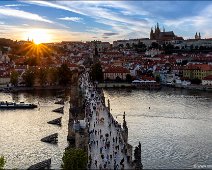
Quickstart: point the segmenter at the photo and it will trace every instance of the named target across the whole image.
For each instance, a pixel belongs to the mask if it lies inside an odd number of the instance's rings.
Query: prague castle
[[[155,29],[153,32],[153,28],[151,28],[150,37],[151,40],[167,41],[172,40],[183,40],[183,38],[181,37],[176,36],[173,31],[171,31],[165,32],[165,28],[163,28],[163,31],[160,30],[158,22],[156,27],[155,25]]]

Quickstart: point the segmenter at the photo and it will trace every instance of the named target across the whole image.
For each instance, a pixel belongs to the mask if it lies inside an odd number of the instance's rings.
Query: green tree
[[[6,162],[6,161],[2,155],[0,158],[0,170],[3,170],[4,166]]]
[[[121,82],[122,80],[118,75],[115,80],[117,82]]]
[[[188,60],[183,60],[181,64],[182,65],[186,65],[188,62]]]
[[[38,75],[39,83],[42,85],[40,86],[44,86],[47,81],[47,76],[48,74],[47,69],[43,68],[42,68],[38,70]]]
[[[59,79],[58,70],[55,68],[49,68],[48,71],[48,81],[51,85],[54,84],[54,85],[58,83]]]
[[[126,48],[129,49],[130,49],[130,44],[128,43],[126,43]]]
[[[35,56],[31,57],[28,57],[25,62],[25,64],[26,64],[30,66],[37,66],[39,63],[39,61],[38,57],[33,57]]]
[[[58,69],[59,83],[60,85],[64,85],[65,86],[70,82],[71,78],[71,72],[67,64],[62,64]]]
[[[156,42],[152,42],[150,48],[159,49],[160,45]]]
[[[126,81],[129,83],[133,82],[132,81],[132,76],[129,74],[127,74],[126,77]]]
[[[62,169],[67,170],[71,170],[86,169],[87,167],[87,163],[88,159],[87,154],[84,150],[81,149],[71,148],[65,151],[63,156],[62,159],[63,162],[61,166],[62,166]]]
[[[103,80],[103,73],[102,68],[100,63],[99,62],[95,64],[94,64],[91,69],[90,76],[93,81],[95,81],[102,82]]]
[[[160,81],[160,75],[157,75],[156,78],[156,82],[159,83],[160,83],[161,79]]]
[[[36,70],[34,68],[30,68],[28,69],[27,69],[23,75],[23,79],[26,85],[26,86],[31,87],[34,85],[36,76]]]
[[[13,86],[17,86],[18,84],[18,79],[19,75],[17,71],[13,70],[15,71],[12,71],[10,77],[10,81]]]
[[[140,51],[145,52],[147,48],[145,44],[143,42],[139,42],[137,46],[137,47],[139,50],[137,51]]]
[[[119,48],[123,48],[124,47],[123,44],[119,44],[118,46]]]
[[[174,47],[170,42],[169,44],[165,44],[164,43],[163,48],[166,54],[171,54],[173,51]]]
[[[192,85],[193,84],[197,84],[197,85],[201,84],[201,80],[197,78],[195,78],[191,80]]]

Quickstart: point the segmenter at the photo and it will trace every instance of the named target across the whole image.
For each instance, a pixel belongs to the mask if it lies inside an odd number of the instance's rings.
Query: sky
[[[184,37],[184,39],[193,38],[196,32],[200,32],[203,39],[204,38],[212,38],[212,1],[183,1],[185,0],[177,1],[150,1],[152,0],[122,1],[102,1],[98,0],[94,1],[77,1],[65,0],[67,1],[52,0],[48,1],[16,0],[10,0],[4,1],[0,0],[0,37],[9,38],[16,40],[27,40],[27,38],[43,38],[43,41],[53,42],[66,41],[90,41],[94,40],[107,41],[111,42],[115,40],[143,38],[148,38],[152,26],[154,28],[158,21],[161,31],[164,27],[166,31],[173,31],[178,36]],[[33,35],[37,33],[38,35]]]

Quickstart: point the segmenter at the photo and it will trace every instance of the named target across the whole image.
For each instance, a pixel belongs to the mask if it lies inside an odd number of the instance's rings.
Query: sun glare
[[[46,30],[42,29],[32,29],[30,30],[26,33],[25,37],[27,37],[27,39],[31,40],[29,41],[34,40],[32,41],[36,44],[46,43],[51,41],[51,37],[50,35]]]

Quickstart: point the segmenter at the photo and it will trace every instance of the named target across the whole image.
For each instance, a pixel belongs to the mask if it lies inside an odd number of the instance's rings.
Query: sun
[[[36,44],[47,43],[52,41],[50,40],[52,40],[50,35],[47,30],[43,29],[30,29],[25,35],[26,38],[27,36],[27,39],[31,40]]]

